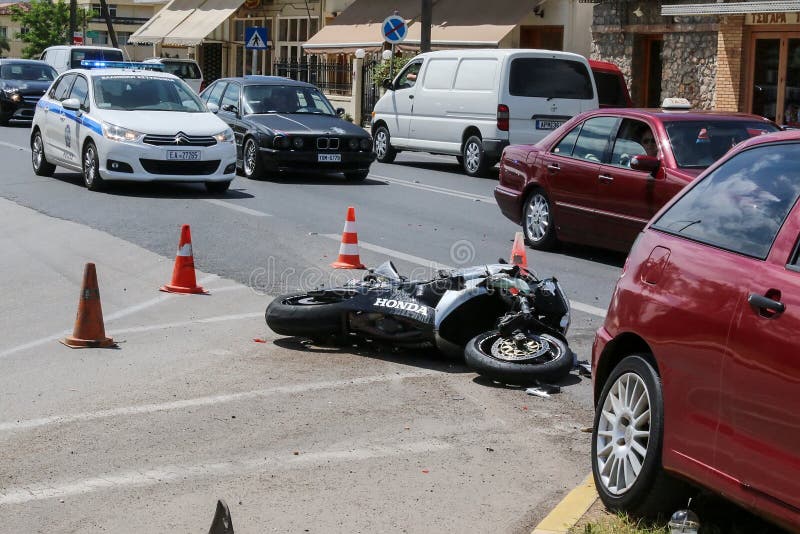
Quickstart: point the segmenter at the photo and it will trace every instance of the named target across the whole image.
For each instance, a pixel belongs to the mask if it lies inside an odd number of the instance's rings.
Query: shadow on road
[[[351,343],[336,345],[321,345],[303,338],[291,337],[277,338],[273,344],[285,349],[308,353],[321,354],[351,354],[382,361],[408,365],[420,368],[447,373],[472,373],[461,361],[449,358],[433,349],[403,349],[369,341],[355,340]]]
[[[424,161],[396,161],[391,165],[395,165],[404,167],[415,168],[460,175],[466,178],[470,178],[464,172],[461,166],[454,159],[453,163]],[[499,180],[499,168],[496,166],[489,170],[488,174],[483,178],[490,180]]]
[[[627,252],[620,252],[580,245],[567,243],[561,243],[554,253],[556,254],[603,264],[614,267],[622,268],[627,257]]]
[[[292,173],[271,174],[269,177],[258,181],[269,183],[283,184],[314,185],[347,186],[357,187],[362,186],[385,186],[389,184],[379,180],[368,179],[361,181],[348,181],[340,174],[314,174]]]
[[[223,194],[213,194],[208,192],[203,183],[157,182],[133,182],[115,181],[107,183],[104,193],[119,196],[146,198],[199,199],[213,198],[232,199],[254,198],[254,195],[233,187]],[[83,177],[79,174],[73,173],[56,173],[53,178],[65,183],[71,184],[80,187],[84,187]],[[234,187],[238,182],[233,182]]]

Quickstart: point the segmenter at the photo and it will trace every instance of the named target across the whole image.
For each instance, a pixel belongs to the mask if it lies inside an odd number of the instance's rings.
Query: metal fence
[[[351,96],[352,90],[352,73],[350,63],[338,63],[313,60],[311,61],[278,61],[274,62],[272,71],[274,75],[287,77],[295,80],[307,82],[315,85],[321,89],[325,94],[334,95]]]
[[[377,62],[376,60],[365,60],[362,66],[362,79],[363,83],[362,92],[362,104],[361,108],[362,126],[369,126],[371,122],[371,114],[376,103],[379,97],[379,91],[374,73],[374,69]]]

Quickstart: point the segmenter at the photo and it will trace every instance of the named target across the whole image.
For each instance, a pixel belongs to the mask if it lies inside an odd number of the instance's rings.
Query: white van
[[[144,63],[158,63],[164,65],[164,71],[179,77],[191,87],[198,95],[205,87],[204,78],[201,70],[197,62],[191,59],[169,58],[152,58],[144,60]]]
[[[527,49],[475,49],[440,51],[421,54],[410,61],[393,81],[384,80],[387,91],[375,105],[372,120],[372,131],[378,161],[386,163],[393,161],[397,152],[407,150],[457,156],[466,173],[471,176],[482,175],[499,160],[503,148],[509,144],[524,144],[535,143],[574,115],[599,107],[596,86],[587,59],[577,54],[555,51]]]
[[[125,61],[124,55],[121,49],[111,47],[78,45],[70,46],[65,45],[61,46],[52,46],[45,49],[39,58],[53,67],[60,74],[70,69],[77,68],[81,68],[81,61],[86,60]]]

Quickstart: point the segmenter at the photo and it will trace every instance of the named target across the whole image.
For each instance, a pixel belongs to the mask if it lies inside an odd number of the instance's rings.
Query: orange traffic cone
[[[365,269],[365,266],[360,261],[358,245],[358,240],[355,222],[355,212],[354,207],[348,207],[346,219],[342,236],[338,260],[330,265],[338,269]]]
[[[526,249],[524,240],[524,236],[522,232],[516,232],[511,254],[510,263],[526,270],[528,270],[527,262]]]
[[[99,291],[94,263],[87,263],[85,267],[82,285],[79,299],[78,310],[72,335],[58,341],[71,348],[103,348],[116,346],[115,342],[105,335]]]
[[[171,283],[160,287],[161,291],[177,293],[187,293],[192,294],[207,293],[209,292],[197,285],[196,281],[193,258],[190,229],[189,225],[182,225],[180,240],[173,271]]]

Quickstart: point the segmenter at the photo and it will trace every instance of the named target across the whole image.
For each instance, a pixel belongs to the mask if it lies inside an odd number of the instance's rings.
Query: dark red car
[[[588,60],[594,77],[597,88],[599,105],[601,108],[614,107],[633,107],[633,103],[630,96],[623,74],[619,68],[613,63],[595,60]]]
[[[596,409],[592,442],[592,466],[597,489],[607,507],[643,513],[673,510],[687,502],[679,478],[713,490],[799,533],[800,527],[800,343],[796,337],[800,328],[800,131],[788,131],[746,140],[688,187],[654,217],[634,244],[613,294],[604,326],[598,330],[593,347],[593,374]]]
[[[495,197],[503,214],[516,223],[521,224],[528,244],[536,249],[550,249],[560,240],[626,251],[647,222],[664,204],[701,172],[738,143],[752,136],[779,130],[778,126],[766,119],[744,114],[660,109],[620,109],[595,110],[578,115],[535,145],[518,145],[506,147],[503,151]]]

